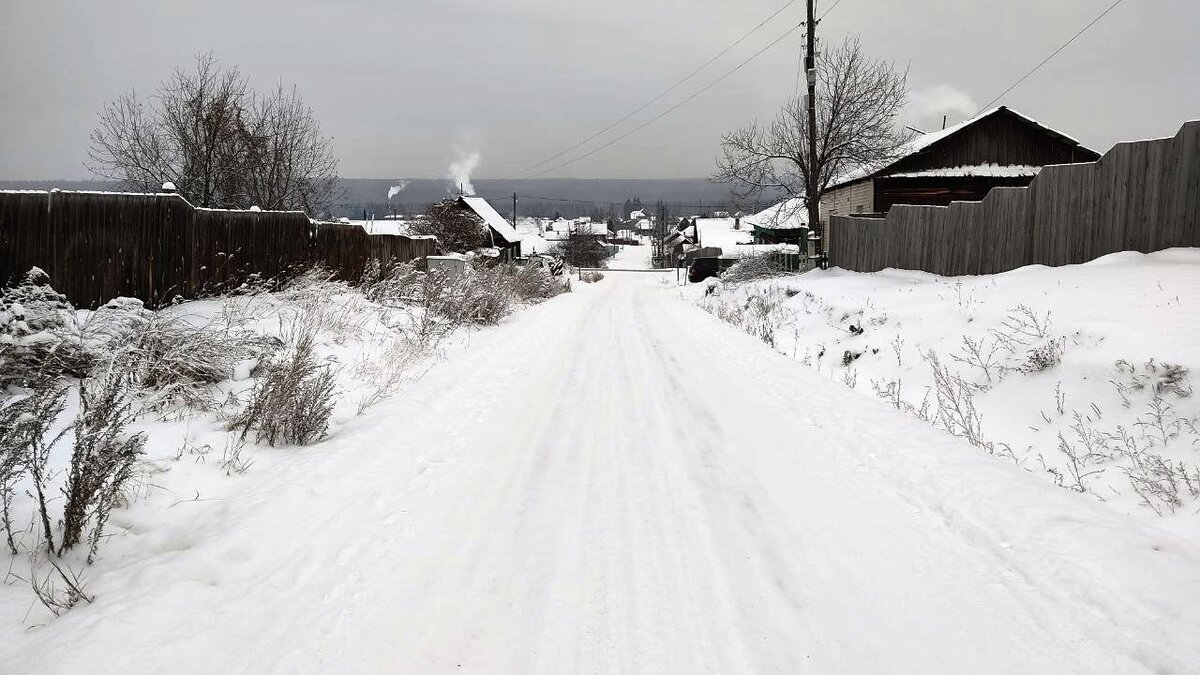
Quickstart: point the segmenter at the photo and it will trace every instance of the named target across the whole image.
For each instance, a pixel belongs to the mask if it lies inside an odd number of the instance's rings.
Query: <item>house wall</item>
[[[1011,177],[928,177],[898,178],[885,176],[874,180],[875,204],[879,212],[886,212],[895,204],[912,204],[946,206],[955,201],[980,201],[995,187],[1022,187],[1027,185],[1033,180],[1033,176]]]
[[[823,195],[821,202],[821,219],[822,223],[828,223],[830,215],[848,215],[858,213],[870,213],[875,211],[875,205],[873,181],[869,180],[864,180],[836,190],[829,191]]]

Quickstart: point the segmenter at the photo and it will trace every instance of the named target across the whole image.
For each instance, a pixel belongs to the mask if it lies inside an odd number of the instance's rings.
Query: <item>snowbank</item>
[[[688,291],[709,310],[828,377],[974,441],[982,451],[1006,457],[1018,467],[1074,491],[1083,492],[1122,513],[1148,517],[1183,532],[1200,535],[1200,396],[1193,396],[1200,365],[1200,250],[1175,249],[1150,254],[1118,253],[1081,265],[1052,268],[1033,266],[994,276],[948,278],[896,269],[863,275],[838,269],[734,286],[694,287]]]

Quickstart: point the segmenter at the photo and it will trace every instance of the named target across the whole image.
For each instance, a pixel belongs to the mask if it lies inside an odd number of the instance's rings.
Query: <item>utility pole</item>
[[[809,227],[810,229],[807,251],[809,259],[815,263],[822,258],[824,251],[821,245],[822,227],[820,222],[818,163],[816,155],[816,138],[817,130],[815,96],[816,81],[815,58],[815,39],[816,25],[814,5],[816,0],[807,0],[806,37],[806,47],[805,64],[807,84],[808,144],[808,164],[806,194]]]
[[[512,224],[515,229],[517,225],[517,194],[515,191],[512,196]]]

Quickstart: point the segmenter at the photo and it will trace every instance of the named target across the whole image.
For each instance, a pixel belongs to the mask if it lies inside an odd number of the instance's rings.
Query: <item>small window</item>
[[[860,204],[855,206],[855,213],[862,213],[864,210],[864,206]]]

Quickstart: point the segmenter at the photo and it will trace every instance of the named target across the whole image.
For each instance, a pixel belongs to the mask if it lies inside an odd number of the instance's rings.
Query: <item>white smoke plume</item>
[[[457,159],[448,168],[448,177],[452,182],[450,193],[457,194],[460,187],[464,194],[472,195],[475,191],[470,179],[471,175],[480,163],[480,156],[478,152],[466,153],[456,148]]]
[[[407,186],[409,182],[407,179],[401,179],[398,184],[394,185],[389,188],[387,197],[389,201],[397,194],[403,191]]]
[[[947,125],[952,125],[969,118],[978,109],[978,105],[970,95],[950,85],[940,84],[912,91],[905,112],[907,117],[920,129],[931,132],[941,129],[943,115],[947,116]]]

